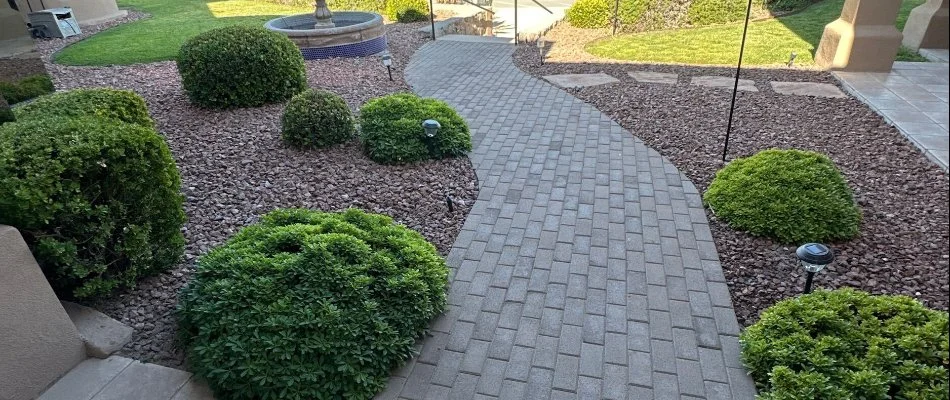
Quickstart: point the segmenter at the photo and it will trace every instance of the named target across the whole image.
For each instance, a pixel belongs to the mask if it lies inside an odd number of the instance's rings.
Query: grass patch
[[[595,41],[587,45],[587,51],[597,56],[612,59],[647,62],[719,65],[735,65],[738,60],[738,50],[743,28],[742,22],[708,27],[668,30],[616,36]],[[750,23],[743,63],[749,65],[771,66],[784,65],[792,52],[797,52],[796,65],[814,66],[814,52],[818,45],[825,26],[839,17],[845,0],[826,0],[815,4],[799,13],[783,17]],[[904,0],[896,24],[898,30],[902,30],[911,9],[921,4],[926,0]],[[924,61],[914,50],[904,48],[898,55],[898,60]]]
[[[175,58],[181,45],[190,37],[214,28],[238,24],[259,26],[276,16],[298,13],[312,12],[312,7],[278,5],[257,0],[229,0],[221,1],[199,0],[119,0],[119,6],[135,9],[150,14],[150,18],[118,26],[66,47],[54,57],[57,63],[69,65],[123,65],[170,60]]]

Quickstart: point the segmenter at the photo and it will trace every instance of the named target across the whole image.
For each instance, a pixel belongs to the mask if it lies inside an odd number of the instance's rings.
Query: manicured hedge
[[[728,223],[732,228],[746,231],[755,235],[773,237],[781,242],[795,245],[807,242],[823,242],[850,239],[858,234],[861,215],[846,181],[828,157],[811,151],[771,149],[763,151],[749,157],[733,160],[718,172],[704,195],[704,200],[717,216]]]
[[[13,112],[4,97],[0,94],[0,125],[4,124],[3,123],[15,121],[15,117]]]
[[[20,230],[54,289],[63,297],[85,298],[106,294],[117,288],[133,286],[136,279],[174,266],[182,255],[184,242],[181,230],[184,220],[179,175],[170,152],[162,137],[151,128],[99,118],[46,117],[0,125],[0,211],[0,224],[12,225]]]
[[[355,123],[351,112],[345,101],[340,96],[328,91],[309,89],[291,98],[282,117],[282,138],[284,142],[293,147],[300,148],[319,148],[329,146],[347,141],[354,137],[355,131]]]
[[[252,107],[287,100],[306,88],[306,76],[303,58],[298,48],[284,35],[259,27],[235,25],[206,31],[188,40],[181,48],[176,61],[184,89],[192,102],[200,107],[211,108]]]
[[[427,159],[438,159],[462,155],[471,150],[472,146],[469,129],[465,121],[446,103],[436,99],[424,98],[408,93],[400,93],[370,100],[360,110],[361,138],[366,154],[375,161],[386,164],[410,163]],[[421,122],[428,119],[435,119],[442,125],[435,138],[426,138]]]
[[[408,22],[427,21],[430,17],[428,0],[386,0],[385,16],[391,21]]]
[[[948,312],[928,309],[912,298],[901,296],[876,296],[848,289],[820,291],[780,302],[763,312],[759,321],[744,331],[741,336],[743,361],[759,387],[759,398],[765,400],[792,399],[851,399],[880,400],[891,399],[942,400],[948,398]]]
[[[414,341],[427,329],[430,319],[444,311],[448,270],[444,260],[420,234],[393,222],[392,218],[351,209],[337,214],[292,208],[264,214],[260,223],[245,228],[226,243],[199,259],[195,277],[182,292],[178,311],[181,335],[192,371],[206,380],[218,399],[368,399],[383,388],[391,371],[411,356]]]
[[[32,102],[17,108],[16,113],[18,119],[34,119],[54,116],[71,117],[81,117],[85,116],[110,119],[139,125],[148,128],[154,127],[154,123],[149,115],[145,101],[138,95],[132,91],[103,88],[76,89],[39,97]]]
[[[36,74],[14,82],[0,81],[0,96],[4,97],[9,104],[14,104],[34,98],[54,91],[54,86],[50,77],[46,74]]]
[[[742,21],[745,17],[747,4],[747,0],[690,0],[685,3],[666,0],[619,0],[618,22],[620,31],[633,32],[728,23]],[[573,26],[583,28],[607,28],[612,26],[615,4],[615,0],[577,0],[565,13],[566,20]],[[775,13],[783,13],[804,8],[817,0],[753,0],[752,18],[763,18]]]

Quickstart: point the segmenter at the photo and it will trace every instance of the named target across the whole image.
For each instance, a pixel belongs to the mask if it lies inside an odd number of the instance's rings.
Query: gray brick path
[[[448,312],[433,323],[432,336],[420,343],[420,355],[394,374],[381,398],[434,399],[752,399],[754,387],[739,363],[738,326],[697,189],[672,164],[592,107],[549,84],[519,71],[511,62],[512,46],[504,44],[437,41],[420,48],[407,67],[407,80],[420,95],[443,99],[458,109],[471,126],[475,147],[470,156],[481,184],[479,195],[447,260],[453,270]]]

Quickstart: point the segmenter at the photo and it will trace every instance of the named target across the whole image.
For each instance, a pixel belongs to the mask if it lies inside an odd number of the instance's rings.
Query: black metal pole
[[[815,274],[814,272],[807,272],[806,283],[805,282],[804,294],[808,294],[812,292],[812,288],[813,278]]]
[[[514,0],[514,42],[517,46],[518,40],[518,1]]]
[[[616,35],[618,26],[618,20],[619,4],[619,0],[615,0],[615,5],[613,15],[613,35]]]
[[[733,93],[732,96],[725,140],[722,156],[722,162],[725,163],[727,154],[729,141],[732,125],[734,113],[738,87],[740,76],[742,61],[751,11],[752,4],[752,0],[749,0],[748,3],[740,49],[739,58],[736,73]]]
[[[392,71],[391,70],[391,66],[387,66],[388,76],[389,74],[389,80],[392,81],[393,81]]]
[[[430,6],[430,14],[431,32],[431,36],[432,40],[436,40],[436,33],[434,23],[434,7],[433,0],[429,0]]]

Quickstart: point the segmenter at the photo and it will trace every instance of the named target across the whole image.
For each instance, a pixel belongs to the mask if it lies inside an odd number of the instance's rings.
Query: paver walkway
[[[381,398],[626,399],[752,399],[755,389],[739,363],[738,326],[699,195],[693,185],[669,162],[592,107],[549,84],[519,71],[511,62],[512,46],[504,44],[439,41],[422,46],[407,66],[407,79],[418,94],[443,99],[455,107],[470,124],[475,147],[470,156],[480,180],[480,193],[448,258],[453,271],[448,312],[436,321],[417,358],[395,374]]]

